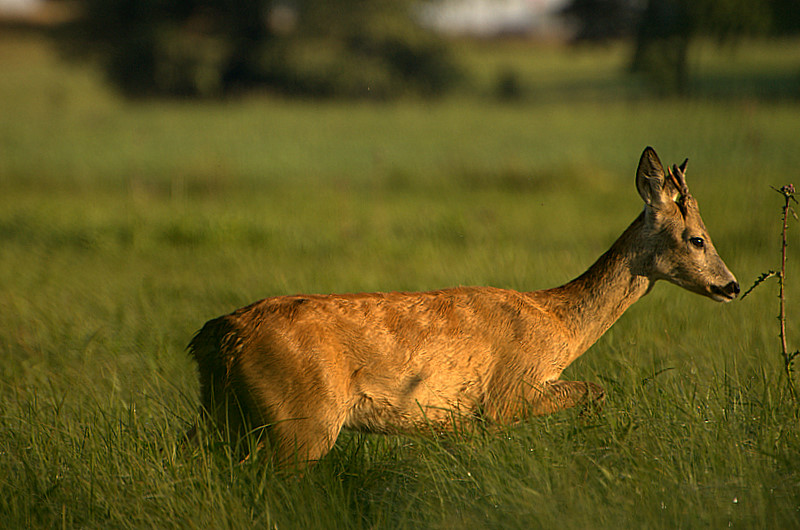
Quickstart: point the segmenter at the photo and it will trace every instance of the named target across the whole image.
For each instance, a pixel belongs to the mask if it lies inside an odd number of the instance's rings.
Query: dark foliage
[[[81,16],[60,31],[58,37],[68,53],[79,58],[92,58],[98,61],[114,85],[130,96],[163,95],[185,97],[216,97],[255,87],[299,95],[391,98],[405,93],[433,95],[447,91],[459,79],[459,69],[443,41],[417,27],[411,18],[409,0],[308,0],[301,2],[256,0],[79,0]]]
[[[634,0],[572,0],[561,12],[575,27],[575,33],[573,37],[575,41],[588,41],[595,42],[624,37],[629,37],[635,34],[642,12],[641,2]]]

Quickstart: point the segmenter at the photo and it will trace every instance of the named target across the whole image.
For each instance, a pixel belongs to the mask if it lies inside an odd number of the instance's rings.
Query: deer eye
[[[705,244],[703,238],[699,237],[691,237],[690,239],[689,237],[689,242],[697,249],[703,249]]]

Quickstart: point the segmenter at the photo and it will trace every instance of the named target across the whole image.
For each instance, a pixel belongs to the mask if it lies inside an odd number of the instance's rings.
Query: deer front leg
[[[546,415],[562,410],[575,407],[581,407],[584,412],[597,412],[601,409],[605,394],[604,389],[597,384],[589,382],[556,380],[547,382],[537,388],[533,389],[531,398],[528,403],[530,415]]]

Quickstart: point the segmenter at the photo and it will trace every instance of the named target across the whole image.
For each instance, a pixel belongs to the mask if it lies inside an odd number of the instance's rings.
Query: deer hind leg
[[[530,413],[534,415],[544,415],[571,408],[580,407],[584,413],[591,412],[597,412],[601,410],[605,395],[604,389],[597,384],[589,382],[556,380],[547,382],[536,389],[535,394],[529,402]]]
[[[197,418],[185,434],[182,441],[182,445],[198,446],[200,433],[205,432],[204,429],[211,426],[216,423],[220,426],[216,420],[219,415],[215,413],[217,408],[216,404],[222,396],[222,392],[214,393],[215,384],[214,377],[201,369],[200,377],[201,395],[201,404]]]
[[[268,433],[274,456],[274,461],[279,468],[304,467],[312,465],[325,456],[332,448],[342,427],[341,422],[335,423],[326,421],[321,418],[307,417],[305,418],[289,418],[275,422],[269,428]]]
[[[254,425],[258,425],[258,419],[254,417],[246,401],[242,400],[236,393],[227,388],[223,379],[201,370],[201,405],[197,419],[184,435],[181,443],[185,446],[196,447],[200,442],[200,435],[216,430],[222,435],[222,440],[234,447],[240,458],[246,457],[249,449],[246,441],[246,437]]]

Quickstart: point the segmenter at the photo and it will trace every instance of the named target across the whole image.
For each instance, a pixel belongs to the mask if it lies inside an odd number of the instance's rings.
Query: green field
[[[204,321],[265,296],[290,293],[428,289],[458,285],[488,285],[525,290],[554,286],[579,275],[614,241],[642,209],[633,177],[643,147],[653,145],[666,163],[691,158],[687,177],[718,250],[745,288],[762,272],[778,266],[781,197],[769,188],[800,181],[800,42],[744,43],[736,53],[703,45],[693,51],[695,98],[681,100],[649,98],[638,83],[621,75],[627,50],[463,44],[464,60],[476,74],[459,94],[437,101],[357,102],[296,101],[263,95],[222,102],[125,102],[106,89],[93,69],[66,65],[34,35],[0,35],[0,528],[541,528],[800,528],[800,422],[786,392],[779,355],[776,285],[769,282],[744,300],[722,306],[664,283],[638,303],[563,377],[598,382],[608,390],[603,414],[584,421],[573,410],[491,432],[432,438],[343,435],[331,455],[301,477],[277,474],[263,458],[238,464],[224,443],[212,443],[193,456],[175,451],[198,406],[198,380],[184,346]],[[790,339],[800,343],[800,271],[794,254],[800,228],[793,220],[787,287]],[[497,74],[514,69],[524,92],[518,102],[499,101],[491,95]]]

